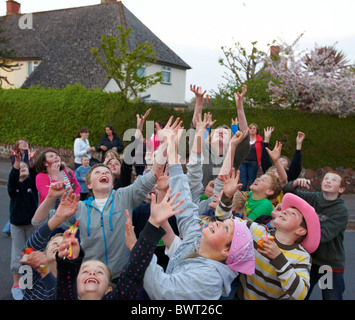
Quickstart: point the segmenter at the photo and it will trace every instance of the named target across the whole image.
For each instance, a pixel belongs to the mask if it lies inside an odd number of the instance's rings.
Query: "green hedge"
[[[185,129],[189,127],[193,112],[192,108],[177,111],[170,107],[157,104],[133,103],[124,103],[116,93],[107,93],[100,90],[88,90],[78,85],[69,86],[65,89],[44,89],[40,88],[0,90],[0,142],[14,143],[19,138],[26,138],[34,145],[73,148],[73,139],[80,127],[88,127],[90,131],[90,145],[96,145],[103,134],[105,124],[111,123],[121,138],[125,130],[136,126],[136,113],[143,114],[150,106],[152,110],[148,120],[161,121],[167,121],[170,115],[180,116],[184,122]],[[335,115],[308,113],[290,110],[262,108],[246,108],[245,112],[249,123],[255,122],[259,127],[261,136],[264,128],[271,125],[275,127],[271,142],[272,147],[277,138],[283,143],[283,154],[292,157],[295,146],[297,131],[305,131],[306,137],[303,146],[303,167],[315,169],[326,166],[337,167],[342,166],[346,168],[354,166],[355,151],[353,137],[355,122],[355,116],[342,119]],[[225,109],[215,109],[211,108],[203,111],[211,111],[216,122],[215,126],[223,124],[230,124],[230,119],[236,115],[235,107]]]

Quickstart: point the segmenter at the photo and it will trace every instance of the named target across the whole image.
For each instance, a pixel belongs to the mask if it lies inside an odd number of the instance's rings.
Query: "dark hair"
[[[47,169],[44,163],[46,160],[46,153],[51,152],[52,152],[58,155],[59,156],[58,152],[54,149],[49,148],[49,149],[44,150],[40,155],[36,162],[36,169],[37,173],[47,173]],[[62,164],[61,163],[60,170],[62,170],[64,169],[64,165]]]
[[[82,127],[77,133],[75,137],[74,138],[74,139],[79,138],[82,136],[79,134],[83,133],[87,133],[89,132],[88,128],[84,127]]]
[[[111,132],[114,132],[114,129],[112,125],[108,124],[106,124],[105,127],[105,129],[108,128],[113,131]]]

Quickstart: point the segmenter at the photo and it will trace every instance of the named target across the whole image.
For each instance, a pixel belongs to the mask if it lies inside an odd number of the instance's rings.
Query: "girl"
[[[48,149],[44,151],[39,157],[36,164],[36,169],[38,173],[36,177],[36,186],[39,193],[40,199],[41,204],[48,194],[48,186],[54,182],[65,181],[65,186],[73,189],[75,194],[80,194],[81,190],[80,186],[71,169],[64,166],[61,161],[60,157],[57,152],[53,149]],[[59,202],[53,207],[57,209]]]

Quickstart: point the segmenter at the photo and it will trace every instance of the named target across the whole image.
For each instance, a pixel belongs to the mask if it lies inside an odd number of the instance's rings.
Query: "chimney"
[[[101,4],[103,4],[114,3],[118,1],[116,0],[101,0]]]
[[[8,0],[7,3],[7,15],[15,15],[20,14],[20,10],[21,4],[17,2],[12,0]]]
[[[270,49],[270,57],[274,57],[277,58],[279,56],[280,48],[279,46],[271,46]]]

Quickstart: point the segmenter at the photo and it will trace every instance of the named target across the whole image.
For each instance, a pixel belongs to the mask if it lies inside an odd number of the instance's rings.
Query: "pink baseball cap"
[[[302,214],[306,222],[307,228],[307,234],[305,239],[300,243],[310,254],[314,252],[318,247],[320,242],[321,232],[320,224],[318,216],[315,210],[311,205],[301,198],[294,194],[290,193],[286,193],[282,200],[281,207],[282,211],[288,208],[293,207],[299,210]]]
[[[255,270],[255,257],[253,244],[253,240],[251,234],[249,230],[245,224],[241,219],[234,219],[234,232],[231,245],[226,263],[228,267],[237,272],[250,275],[254,274]]]

